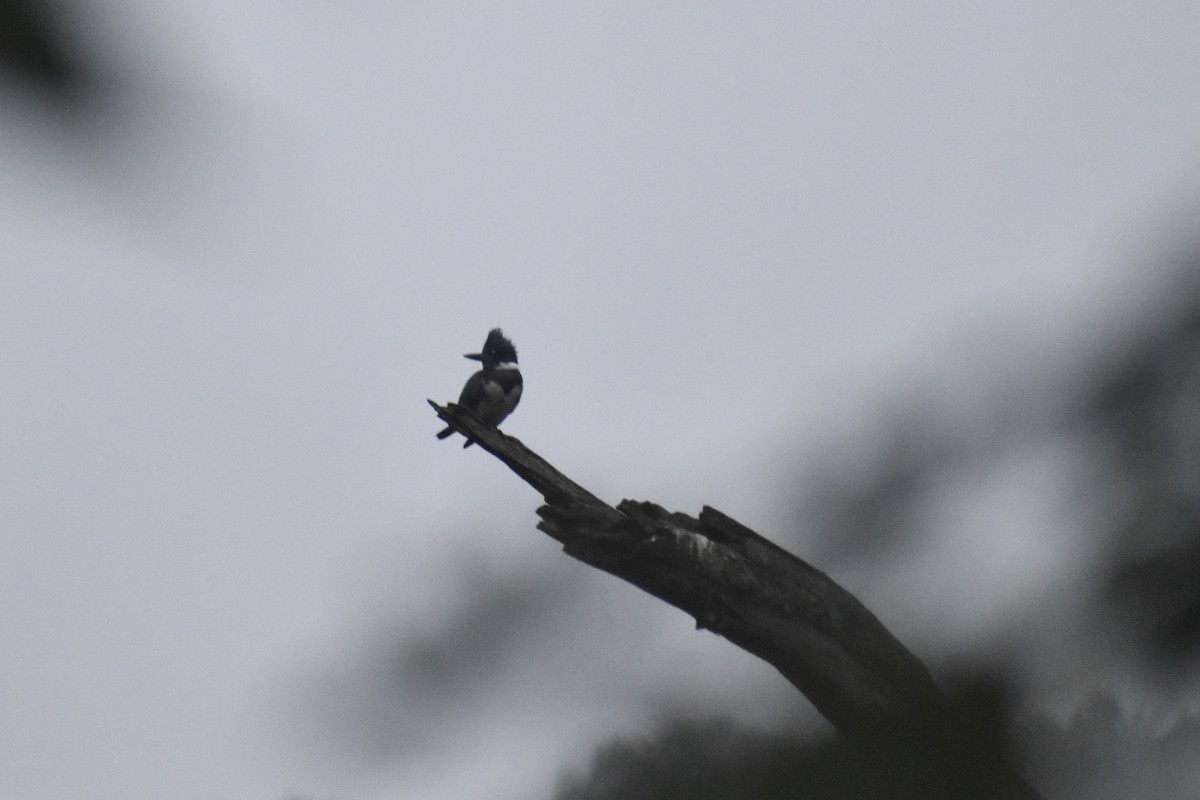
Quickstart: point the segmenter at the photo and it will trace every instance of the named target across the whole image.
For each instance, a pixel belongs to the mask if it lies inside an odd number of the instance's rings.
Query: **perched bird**
[[[516,349],[510,340],[505,337],[501,329],[497,328],[489,332],[481,353],[467,354],[463,357],[482,362],[482,369],[471,376],[464,385],[458,404],[480,421],[492,426],[498,426],[517,406],[523,390],[523,380],[518,367]],[[452,427],[448,427],[437,434],[437,438],[445,439],[455,431]],[[468,438],[463,448],[473,445],[473,440]]]

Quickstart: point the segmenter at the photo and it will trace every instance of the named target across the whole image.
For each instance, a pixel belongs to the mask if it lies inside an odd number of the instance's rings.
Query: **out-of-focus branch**
[[[873,764],[896,774],[898,796],[946,797],[1038,798],[997,754],[981,752],[961,736],[952,711],[926,668],[860,601],[819,570],[715,509],[704,507],[697,519],[650,503],[625,500],[613,508],[564,475],[518,440],[479,422],[454,403],[443,407],[429,400],[440,418],[499,459],[544,497],[538,528],[563,544],[565,552],[584,563],[610,573],[693,615],[697,628],[709,629],[774,666],[843,734],[860,743]]]

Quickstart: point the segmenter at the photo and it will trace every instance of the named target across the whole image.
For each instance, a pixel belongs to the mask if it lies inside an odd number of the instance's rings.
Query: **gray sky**
[[[608,500],[638,496],[691,512],[708,502],[773,536],[788,497],[776,471],[809,444],[853,426],[883,398],[928,381],[963,388],[1035,351],[1052,364],[1094,341],[1105,315],[1150,291],[1152,259],[1141,244],[1183,227],[1168,212],[1192,201],[1200,175],[1200,12],[1193,3],[1050,3],[470,4],[453,9],[367,1],[328,5],[220,1],[203,4],[115,2],[93,11],[88,44],[111,54],[130,88],[106,117],[71,130],[1,86],[9,112],[0,116],[0,228],[8,255],[0,275],[0,466],[1,746],[0,795],[24,798],[246,798],[519,797],[548,792],[565,759],[581,762],[600,738],[648,723],[641,701],[665,692],[722,694],[713,707],[767,713],[777,678],[672,612],[564,562],[533,527],[536,496],[485,454],[440,442],[425,398],[454,399],[488,328],[501,324],[517,343],[528,388],[508,430]],[[338,682],[387,627],[437,632],[475,579],[472,574],[589,583],[577,617],[513,635],[571,644],[550,674],[582,676],[548,689],[537,675],[508,675],[497,690],[456,705],[414,700],[431,741],[362,760],[325,752],[322,737],[288,730],[321,681]],[[914,605],[931,617],[884,620],[923,640],[960,589],[986,627],[989,607],[1040,587],[1062,564],[1054,551],[1023,558],[1019,541],[997,553],[1024,581],[946,588]],[[1019,479],[986,498],[1049,527]],[[626,705],[592,690],[599,681],[630,688]],[[587,624],[595,641],[582,647],[569,630]],[[947,541],[946,559],[970,551],[972,543]]]

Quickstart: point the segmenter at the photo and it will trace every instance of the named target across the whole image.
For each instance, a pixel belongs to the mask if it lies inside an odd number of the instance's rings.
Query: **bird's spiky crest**
[[[482,350],[482,354],[489,360],[499,363],[509,362],[514,364],[518,361],[516,348],[513,344],[503,333],[502,328],[494,328],[489,333]]]

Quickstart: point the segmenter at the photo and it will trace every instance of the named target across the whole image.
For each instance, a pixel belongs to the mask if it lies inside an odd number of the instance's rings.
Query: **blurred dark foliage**
[[[844,739],[832,735],[816,738],[747,729],[724,720],[672,720],[664,723],[652,738],[613,741],[599,750],[587,774],[565,777],[554,800],[782,800],[794,798],[838,798],[842,800],[874,800],[950,796],[930,786],[921,764],[913,764],[909,775],[871,766],[876,764]],[[985,676],[975,676],[952,691],[955,714],[961,723],[955,732],[964,751],[988,751],[1007,758],[1010,750],[1003,737],[1008,727],[1009,694],[999,682]],[[953,776],[959,786],[971,785],[974,798],[990,798],[991,774]],[[895,731],[890,745],[897,751],[907,751],[907,732]],[[881,740],[878,745],[887,749],[889,742]]]
[[[0,76],[18,83],[55,101],[71,104],[85,99],[91,89],[97,85],[100,70],[81,46],[70,23],[71,4],[57,0],[0,0]]]
[[[1132,798],[1186,798],[1195,796],[1195,781],[1200,772],[1195,756],[1200,750],[1200,719],[1182,714],[1167,724],[1141,725],[1122,710],[1119,702],[1113,695],[1095,692],[1086,697],[1064,723],[1043,714],[1025,721],[1019,729],[1023,749],[1030,753],[1031,777],[1050,797],[1095,800],[1128,800]]]
[[[1108,555],[1106,598],[1154,671],[1173,670],[1192,664],[1200,651],[1200,282],[1192,277],[1200,272],[1200,262],[1188,265],[1160,321],[1146,329],[1132,347],[1100,374],[1083,417],[1087,425],[1117,453],[1120,489],[1126,496],[1123,514],[1113,522],[1115,529]]]
[[[858,770],[857,759],[839,739],[828,739],[814,744],[789,736],[738,728],[726,721],[698,721],[676,720],[663,725],[652,739],[622,740],[607,744],[596,754],[588,774],[564,778],[555,800],[743,800],[830,795],[836,786],[837,798],[877,798],[880,788],[870,775]]]
[[[1200,259],[1193,256],[1176,269],[1169,287],[1144,307],[1129,310],[1138,320],[1112,320],[1111,329],[1129,331],[1123,336],[1099,337],[1089,360],[1048,379],[1056,384],[1043,393],[1063,404],[1055,409],[1038,408],[1036,399],[1015,403],[1015,409],[980,408],[970,426],[921,412],[919,403],[891,414],[871,448],[805,479],[799,491],[807,498],[796,514],[806,548],[820,546],[823,561],[886,562],[924,535],[922,505],[959,470],[988,462],[1002,452],[1006,442],[1022,437],[1077,442],[1095,454],[1097,466],[1082,494],[1095,507],[1079,509],[1090,527],[1094,569],[1105,577],[1094,607],[1101,609],[1095,622],[1116,629],[1148,670],[1162,675],[1194,665],[1200,653]]]
[[[574,595],[580,584],[568,569],[550,569],[502,575],[485,569],[474,569],[462,580],[455,607],[448,621],[435,629],[424,631],[415,630],[397,641],[385,656],[387,675],[403,695],[426,698],[455,696],[501,674],[507,661],[520,651],[513,645],[525,635],[544,629],[557,610]]]

